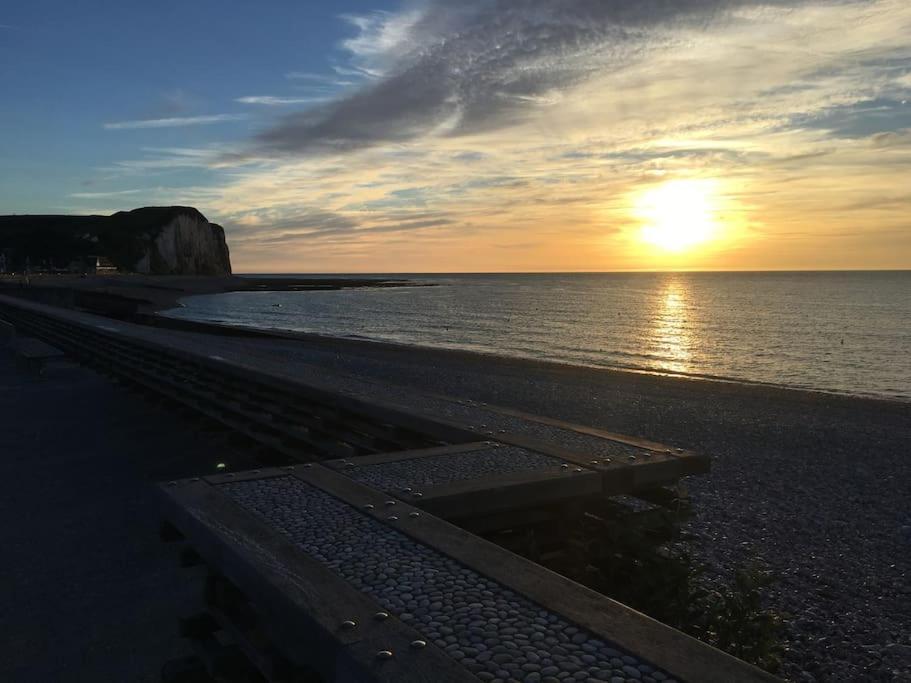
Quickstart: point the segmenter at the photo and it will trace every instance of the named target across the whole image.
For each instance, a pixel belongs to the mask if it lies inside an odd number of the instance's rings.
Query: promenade
[[[239,468],[251,463],[199,431],[194,423],[134,397],[92,371],[69,365],[51,365],[43,376],[20,369],[12,352],[0,348],[0,476],[6,485],[0,500],[0,542],[3,548],[0,581],[5,588],[0,621],[0,680],[14,682],[58,681],[95,683],[106,681],[157,682],[163,662],[187,652],[187,645],[177,636],[177,613],[199,592],[158,537],[159,509],[153,481],[213,470],[216,462],[227,460]]]

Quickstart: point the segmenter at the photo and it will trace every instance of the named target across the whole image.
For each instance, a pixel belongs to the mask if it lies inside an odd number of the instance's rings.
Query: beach
[[[73,295],[86,294],[92,297],[91,303],[102,313],[118,313],[125,310],[129,315],[154,313],[179,306],[180,300],[188,297],[235,292],[286,292],[319,291],[366,287],[373,288],[413,286],[408,280],[395,278],[339,277],[329,280],[318,277],[290,277],[286,278],[226,275],[228,276],[145,275],[132,273],[103,276],[83,276],[72,274],[37,274],[26,277],[22,274],[0,275],[0,293],[11,293],[57,305],[72,306]]]
[[[305,381],[309,377],[338,373],[396,386],[470,399],[691,448],[712,456],[712,473],[687,480],[695,514],[687,526],[697,558],[706,563],[708,576],[729,577],[738,567],[766,567],[776,579],[767,596],[768,606],[787,615],[787,648],[783,673],[789,680],[901,680],[911,669],[907,626],[911,621],[911,592],[907,575],[911,549],[911,469],[906,454],[911,432],[911,403],[862,398],[755,385],[586,368],[480,354],[350,340],[239,338],[220,336],[206,341],[212,353]]]
[[[911,536],[907,450],[911,429],[911,404],[769,386],[600,369],[467,352],[310,335],[233,334],[221,327],[195,324],[192,330],[148,329],[150,337],[176,347],[205,348],[208,354],[302,382],[335,382],[340,388],[348,378],[375,383],[391,396],[399,392],[440,394],[524,411],[602,429],[660,441],[706,453],[712,458],[712,473],[686,480],[695,514],[684,529],[696,559],[706,565],[706,577],[727,579],[739,568],[761,566],[776,579],[766,596],[767,606],[785,615],[787,633],[783,677],[799,681],[903,680],[911,666],[907,629],[911,613],[907,574]],[[183,440],[170,418],[157,412],[144,419],[145,426],[172,439]],[[126,449],[116,435],[98,445],[91,457],[114,463]],[[26,447],[26,436],[14,430],[9,436],[13,449]],[[145,404],[124,395],[122,401],[139,416]],[[205,457],[182,463],[190,469],[211,467]],[[10,403],[10,410],[29,412],[28,404]],[[38,386],[34,392],[57,392],[53,385]],[[19,460],[14,466],[26,472],[31,465]],[[125,502],[113,499],[110,509],[119,510]],[[162,472],[140,474],[148,482]],[[200,446],[197,455],[212,451]]]

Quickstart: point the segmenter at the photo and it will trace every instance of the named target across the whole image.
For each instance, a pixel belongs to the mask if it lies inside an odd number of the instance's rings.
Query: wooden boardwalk
[[[170,482],[162,486],[169,538],[182,539],[211,571],[203,611],[192,623],[208,625],[194,634],[216,670],[229,655],[215,634],[227,634],[264,680],[308,680],[309,675],[328,681],[516,681],[547,683],[558,681],[689,681],[693,683],[773,681],[773,677],[424,511],[317,463]]]

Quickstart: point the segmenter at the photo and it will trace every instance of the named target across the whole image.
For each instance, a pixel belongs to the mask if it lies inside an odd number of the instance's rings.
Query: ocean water
[[[879,272],[654,273],[402,275],[389,276],[437,286],[314,292],[250,292],[191,297],[166,315],[197,320],[478,351],[582,365],[701,376],[911,400],[911,271]]]

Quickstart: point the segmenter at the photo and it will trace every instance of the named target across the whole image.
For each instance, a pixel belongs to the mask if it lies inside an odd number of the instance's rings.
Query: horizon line
[[[268,271],[252,271],[232,272],[234,276],[303,275],[496,275],[567,274],[654,274],[677,273],[844,273],[855,272],[859,273],[886,272],[911,272],[911,267],[903,268],[832,268],[810,269],[668,269],[660,270],[638,269],[610,270],[525,270],[503,271],[496,270],[482,271],[369,271],[363,270],[341,271],[306,271],[290,272]]]

